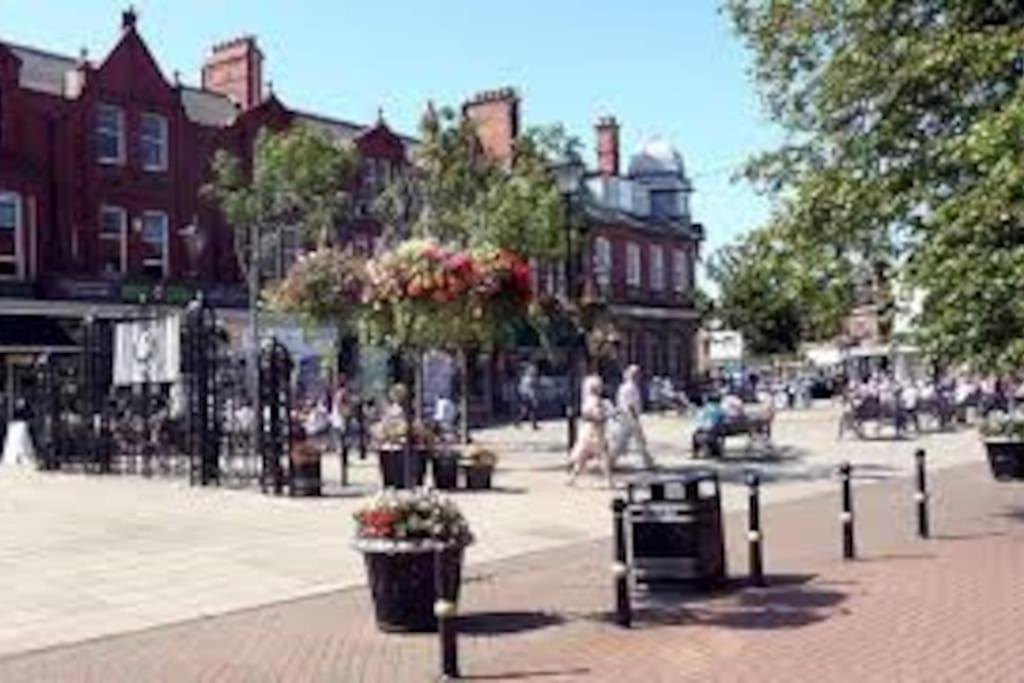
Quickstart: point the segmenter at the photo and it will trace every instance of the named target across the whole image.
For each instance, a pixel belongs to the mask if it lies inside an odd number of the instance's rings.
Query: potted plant
[[[379,464],[384,487],[401,488],[413,488],[422,486],[427,462],[433,451],[436,439],[432,431],[420,421],[409,422],[401,418],[387,418],[372,426],[370,432],[379,455]],[[406,435],[410,435],[411,443],[407,456]]]
[[[1009,414],[998,412],[992,412],[981,425],[980,429],[984,442],[990,467],[995,478],[1000,481],[1013,480],[1024,480],[1024,414],[1018,413]]]
[[[321,450],[308,441],[302,441],[292,448],[290,455],[290,477],[291,483],[290,490],[291,496],[302,497],[316,497],[321,495]]]
[[[463,469],[465,474],[466,488],[472,490],[483,490],[492,488],[492,475],[498,459],[496,454],[491,450],[478,445],[467,450]]]
[[[419,632],[436,630],[437,623],[433,608],[437,595],[435,563],[440,556],[444,598],[453,601],[458,599],[464,550],[473,540],[468,522],[454,503],[436,493],[422,490],[405,491],[385,490],[360,507],[354,514],[357,529],[354,547],[363,554],[379,630],[386,632]]]

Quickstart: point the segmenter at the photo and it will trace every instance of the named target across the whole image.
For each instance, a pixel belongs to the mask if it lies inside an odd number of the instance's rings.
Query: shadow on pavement
[[[537,679],[544,678],[561,678],[571,676],[584,676],[591,673],[591,669],[580,667],[566,669],[552,670],[518,671],[494,674],[463,675],[460,680],[477,681],[487,681],[492,680],[496,681]]]
[[[470,635],[508,635],[538,630],[549,627],[563,624],[566,620],[560,615],[536,611],[524,611],[520,612],[490,612],[470,613],[458,616],[458,631],[463,634]]]

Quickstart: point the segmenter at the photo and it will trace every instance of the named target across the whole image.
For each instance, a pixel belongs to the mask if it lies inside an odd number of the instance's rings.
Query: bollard
[[[631,625],[632,617],[629,589],[629,572],[626,553],[624,512],[627,505],[623,500],[617,498],[612,503],[613,518],[614,560],[612,567],[614,580],[616,604],[615,609],[615,620],[618,625],[628,629]]]
[[[365,412],[365,402],[361,397],[357,404],[357,419],[359,434],[359,456],[360,460],[365,460],[367,456],[367,442],[366,435]]]
[[[349,484],[349,446],[347,436],[343,431],[340,438],[341,442],[340,464],[341,470],[341,486],[346,488]]]
[[[748,499],[749,578],[752,585],[759,587],[765,586],[763,567],[763,550],[762,543],[763,537],[761,529],[760,513],[759,474],[752,471],[747,474]]]
[[[842,495],[842,511],[839,516],[842,523],[843,541],[843,559],[855,559],[854,524],[854,519],[851,483],[851,472],[852,468],[849,462],[845,462],[840,465],[839,471],[841,479]]]
[[[434,614],[437,619],[440,644],[440,657],[442,677],[449,679],[460,678],[458,661],[457,638],[457,607],[453,596],[448,595],[446,576],[443,557],[444,551],[443,546],[439,545],[435,552],[435,587],[436,601],[434,607]]]
[[[927,485],[926,482],[926,455],[924,449],[919,449],[915,452],[916,468],[916,477],[917,489],[915,495],[915,499],[917,506],[918,536],[923,539],[929,538],[930,532]]]

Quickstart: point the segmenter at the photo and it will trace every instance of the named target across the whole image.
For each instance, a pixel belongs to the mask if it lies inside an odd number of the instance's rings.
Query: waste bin
[[[625,508],[627,558],[634,581],[649,588],[691,586],[702,588],[714,587],[725,579],[726,571],[719,478],[714,470],[700,470],[681,474],[643,477],[627,483]]]

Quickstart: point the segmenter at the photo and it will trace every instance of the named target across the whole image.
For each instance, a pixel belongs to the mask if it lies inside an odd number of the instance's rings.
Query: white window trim
[[[665,274],[664,251],[661,245],[652,245],[649,245],[649,270],[650,286],[653,291],[663,291],[665,288]]]
[[[641,271],[642,267],[640,247],[637,243],[631,242],[626,243],[626,282],[628,287],[640,287],[642,278]]]
[[[673,252],[673,287],[675,292],[680,294],[685,293],[689,290],[689,257],[687,251],[683,249],[675,249]]]
[[[123,108],[111,104],[103,103],[97,104],[96,115],[96,123],[94,133],[97,139],[97,161],[102,164],[113,165],[124,165],[126,158],[125,129],[125,114]],[[100,110],[107,108],[116,113],[117,126],[117,145],[118,149],[116,157],[103,156],[103,153],[98,142],[100,126]]]
[[[594,242],[594,262],[593,260],[595,282],[600,286],[609,286],[611,282],[612,268],[612,248],[610,240],[602,236],[598,236]]]
[[[12,202],[14,206],[14,256],[0,254],[0,263],[13,263],[15,267],[15,275],[0,274],[0,280],[22,280],[24,276],[24,257],[22,244],[25,219],[23,203],[21,195],[13,192],[0,192],[0,201]]]
[[[142,114],[139,132],[141,145],[143,146],[148,143],[159,143],[160,155],[160,162],[157,164],[146,164],[144,157],[142,166],[143,170],[151,172],[162,172],[168,170],[169,156],[169,124],[167,118],[163,115],[151,112],[147,112]],[[154,140],[145,134],[145,122],[147,118],[158,121],[160,125],[160,136],[158,140]]]
[[[100,240],[110,241],[117,240],[119,245],[119,253],[120,267],[118,273],[123,274],[127,272],[128,260],[128,215],[124,208],[118,206],[103,204],[100,210]],[[116,236],[103,230],[104,214],[118,214],[120,217],[120,234]]]
[[[147,267],[159,265],[161,269],[161,278],[167,278],[169,269],[169,217],[167,213],[160,211],[146,211],[142,213],[142,240],[144,245],[146,244],[145,235],[146,223],[148,219],[158,217],[162,219],[163,225],[162,254],[159,260],[148,258],[144,255],[142,262],[142,268],[144,272]]]

